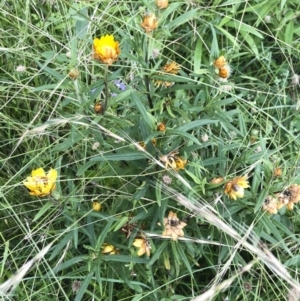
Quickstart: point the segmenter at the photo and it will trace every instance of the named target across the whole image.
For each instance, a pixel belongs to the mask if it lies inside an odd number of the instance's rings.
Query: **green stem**
[[[146,93],[150,109],[153,109],[153,103],[152,99],[150,95],[150,85],[149,76],[146,74],[145,73],[144,80],[146,89],[147,93]],[[145,57],[145,61],[147,64],[148,66],[148,44],[149,38],[148,40],[148,35],[146,35],[146,46]],[[153,115],[153,112],[152,113]]]
[[[104,80],[105,88],[105,101],[102,112],[102,114],[103,116],[105,112],[108,104],[108,66],[106,63],[105,68]]]

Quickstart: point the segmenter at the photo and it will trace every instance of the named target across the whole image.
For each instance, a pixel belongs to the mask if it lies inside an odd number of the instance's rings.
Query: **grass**
[[[288,203],[272,215],[263,209],[267,195],[281,201],[291,185],[300,184],[299,171],[299,80],[300,66],[298,1],[217,0],[213,1],[170,1],[168,8],[159,10],[153,1],[32,1],[7,1],[1,5],[1,88],[0,109],[1,134],[0,157],[0,232],[2,261],[0,267],[0,292],[3,300],[195,300],[299,300],[299,206],[296,200],[291,211]],[[31,196],[22,182],[38,167],[59,171],[55,191],[44,197]],[[108,67],[107,81],[105,75],[106,65],[92,57],[93,38],[112,34],[120,44],[121,53],[117,61]],[[233,201],[223,192],[227,182],[246,175],[249,183],[242,198]],[[165,220],[171,210],[180,219],[169,223],[183,226],[184,236],[174,240],[169,236],[163,236]],[[227,80],[220,80],[214,61],[223,54],[232,69]],[[154,12],[159,22],[157,29],[147,34],[141,25],[144,13]],[[137,256],[138,249],[132,245],[137,238],[146,239],[152,255]],[[177,74],[169,74],[163,67],[174,61],[181,67]],[[102,106],[107,99],[108,103],[104,114],[94,112],[95,102]],[[101,211],[93,211],[93,201],[101,204]],[[161,122],[167,127],[164,132],[156,128]],[[215,178],[223,178],[216,185],[210,182]],[[177,170],[178,159],[183,169]],[[280,168],[281,174],[275,175],[276,168]]]

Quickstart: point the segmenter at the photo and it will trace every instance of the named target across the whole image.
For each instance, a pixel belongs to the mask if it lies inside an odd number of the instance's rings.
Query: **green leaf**
[[[86,37],[89,25],[89,21],[88,12],[86,7],[85,7],[81,9],[76,16],[73,16],[73,18],[77,20],[76,23],[75,29],[76,35],[78,39],[83,39]]]
[[[287,49],[288,54],[291,55],[292,49],[293,40],[294,26],[294,21],[295,20],[291,21],[287,24],[284,36],[286,45],[285,44],[285,49]]]
[[[81,283],[79,291],[78,291],[74,300],[75,301],[81,301],[84,295],[85,294],[88,287],[94,274],[94,270],[91,271],[91,272],[84,277],[84,281]]]
[[[147,156],[144,152],[140,151],[130,151],[132,152],[123,153],[111,154],[107,154],[97,155],[91,158],[90,160],[91,162],[106,161],[122,161],[120,160],[128,161],[132,161],[136,160],[145,159],[147,158]]]
[[[115,223],[114,233],[115,232],[119,230],[119,229],[123,227],[123,225],[127,223],[129,219],[127,216],[125,216],[123,217]]]
[[[198,39],[196,45],[194,55],[194,73],[200,73],[200,68],[202,56],[202,40],[200,39]]]
[[[47,202],[47,203],[43,205],[43,206],[38,212],[35,216],[33,220],[34,222],[41,218],[45,213],[49,214],[49,210],[52,206],[53,208],[53,203],[49,202]]]
[[[189,123],[179,127],[175,130],[180,131],[188,131],[194,128],[199,127],[210,124],[214,124],[218,123],[218,120],[214,119],[199,119],[201,120],[197,120],[190,122]]]
[[[50,259],[50,261],[55,258],[68,243],[72,240],[72,236],[73,236],[72,232],[69,232],[62,238],[58,245],[56,245],[56,246],[51,254],[49,261]]]
[[[195,18],[198,16],[198,9],[192,9],[183,14],[179,14],[179,17],[176,18],[172,21],[165,25],[166,28],[170,31],[174,30],[176,28],[182,24],[186,23]]]
[[[185,168],[185,173],[187,173],[193,180],[196,184],[202,184],[201,180],[197,178],[194,174],[190,172],[186,169]]]
[[[38,60],[34,59],[34,60],[36,63],[41,69],[41,71],[43,71],[54,77],[56,80],[61,81],[66,77],[62,75],[56,71],[51,68],[45,65],[49,63],[47,62],[44,64],[40,63]]]
[[[183,131],[175,130],[167,130],[166,133],[168,135],[176,135],[184,137],[192,141],[196,144],[201,145],[201,142],[195,137],[194,136]]]
[[[158,205],[161,206],[161,196],[162,182],[157,180],[156,183],[155,191],[156,195],[156,200]]]

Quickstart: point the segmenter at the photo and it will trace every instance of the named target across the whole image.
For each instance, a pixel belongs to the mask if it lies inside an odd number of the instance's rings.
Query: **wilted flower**
[[[299,85],[300,81],[300,76],[297,74],[293,74],[291,81],[292,81],[292,85]]]
[[[82,282],[77,280],[75,280],[72,284],[72,290],[74,293],[78,292],[81,286]]]
[[[155,148],[157,144],[157,140],[155,139],[151,139],[152,144]]]
[[[26,71],[26,67],[21,65],[19,65],[16,69],[17,72],[25,72]]]
[[[166,175],[165,174],[162,178],[163,182],[167,185],[170,185],[172,182],[172,178],[170,176]]]
[[[158,75],[162,75],[165,73],[173,75],[179,74],[178,73],[181,68],[181,66],[175,62],[174,61],[170,63],[168,63],[163,67],[160,69],[164,72],[159,72]],[[155,83],[158,87],[161,86],[166,87],[170,87],[175,84],[173,83],[175,82],[170,82],[161,80],[157,80]]]
[[[229,181],[225,184],[225,191],[224,189],[225,194],[229,196],[230,198],[235,200],[238,198],[243,198],[244,196],[244,188],[246,188],[250,187],[248,182],[247,179],[247,175],[242,177],[237,177]]]
[[[79,70],[76,68],[75,68],[71,70],[68,75],[70,79],[75,80],[78,78],[79,74]]]
[[[43,168],[39,168],[37,169],[32,171],[31,173],[31,177],[27,177],[27,178],[23,183],[30,191],[30,195],[39,196],[45,196],[50,194],[55,188],[55,182],[57,178],[57,171],[54,169],[50,169],[50,171],[46,174]]]
[[[97,150],[97,149],[100,145],[100,143],[99,142],[95,142],[92,147],[92,150]]]
[[[146,145],[144,141],[141,141],[137,143],[145,150],[146,149]],[[157,142],[156,139],[151,139],[151,142],[154,147],[156,147]]]
[[[181,68],[181,66],[175,62],[173,60],[171,63],[167,63],[162,69],[165,73],[173,74],[174,75],[178,74],[178,73]]]
[[[252,290],[252,284],[249,282],[245,282],[243,285],[245,291],[247,292]]]
[[[225,86],[225,84],[221,86],[222,90],[225,91],[230,92],[233,88],[234,87],[230,84],[226,84]]]
[[[179,220],[176,213],[174,213],[171,211],[170,211],[167,218],[164,218],[164,226],[165,230],[163,231],[162,236],[170,236],[175,241],[177,240],[178,236],[183,237],[184,235],[184,233],[182,229],[187,225],[186,223]]]
[[[218,184],[224,181],[224,178],[222,177],[215,177],[217,178],[213,178],[210,183],[213,184]]]
[[[143,19],[143,22],[141,22],[141,26],[143,27],[147,34],[148,33],[149,33],[156,29],[158,25],[158,20],[157,22],[155,14],[151,13],[146,15],[145,15]]]
[[[101,114],[103,111],[103,107],[104,107],[102,102],[98,101],[94,104],[94,112],[97,114]]]
[[[257,148],[255,150],[256,153],[258,153],[262,151],[262,147],[261,146],[257,146]]]
[[[114,36],[112,35],[106,35],[100,38],[100,39],[96,38],[95,37],[93,46],[94,54],[94,58],[98,59],[102,62],[106,64],[110,65],[115,61],[117,60],[120,53],[119,44],[118,42],[114,40]]]
[[[101,246],[102,251],[100,252],[105,255],[112,255],[119,254],[119,250],[117,249],[112,245],[105,243]]]
[[[209,136],[206,134],[202,135],[201,138],[202,142],[207,142],[209,140]]]
[[[227,63],[226,58],[223,56],[221,56],[217,58],[214,62],[214,64],[215,68],[219,69],[224,67]]]
[[[181,170],[179,169],[184,170],[185,168],[186,163],[187,165],[187,160],[185,159],[180,158],[182,157],[177,156],[175,159],[176,167],[176,171]]]
[[[182,159],[179,155],[178,157],[178,152],[171,152],[170,154],[162,156],[159,158],[161,162],[165,163],[165,168],[169,168],[169,167],[177,171],[181,169],[184,170],[187,163],[187,161],[186,159]]]
[[[152,51],[152,55],[153,59],[157,58],[160,54],[160,53],[159,49],[153,49]]]
[[[267,196],[265,200],[264,201],[263,206],[262,208],[270,214],[277,214],[278,210],[278,206],[277,201],[276,199],[270,196]]]
[[[270,17],[272,16],[268,15],[267,16],[266,15],[264,19],[265,23],[270,23],[272,18]]]
[[[138,238],[134,240],[133,246],[134,246],[140,249],[138,250],[137,255],[140,256],[141,256],[146,253],[148,257],[150,256],[151,244],[149,240],[145,238]]]
[[[275,170],[273,172],[273,176],[276,177],[280,177],[282,174],[282,169],[279,167],[275,168]]]
[[[129,238],[132,232],[137,225],[137,223],[132,223],[129,221],[123,225],[121,229],[121,231],[125,234],[127,239]]]
[[[92,206],[93,210],[96,211],[100,211],[102,206],[101,203],[97,202],[98,201],[93,201]]]
[[[156,0],[156,6],[161,9],[166,8],[167,8],[169,3],[168,4],[168,0]]]
[[[280,194],[277,194],[278,200],[278,209],[279,209],[285,205],[286,205],[288,210],[293,210],[294,204],[298,203],[300,200],[300,186],[296,185],[298,184],[294,184],[290,186]]]
[[[223,79],[227,79],[230,75],[231,69],[230,71],[230,67],[227,63],[224,67],[218,69],[218,73],[219,77]]]
[[[165,123],[161,122],[157,125],[157,131],[164,132],[166,130],[166,126]]]
[[[289,291],[287,297],[287,301],[299,301],[300,299],[300,293],[299,289],[295,286],[296,287],[292,287]]]

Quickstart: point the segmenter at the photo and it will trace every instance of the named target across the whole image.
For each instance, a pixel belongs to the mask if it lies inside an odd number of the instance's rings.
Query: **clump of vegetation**
[[[37,1],[7,1],[2,5],[1,24],[1,139],[0,152],[1,242],[2,250],[0,294],[3,300],[152,300],[299,300],[298,266],[300,181],[299,174],[300,139],[299,97],[300,67],[298,1],[272,1],[239,0],[195,1]]]

